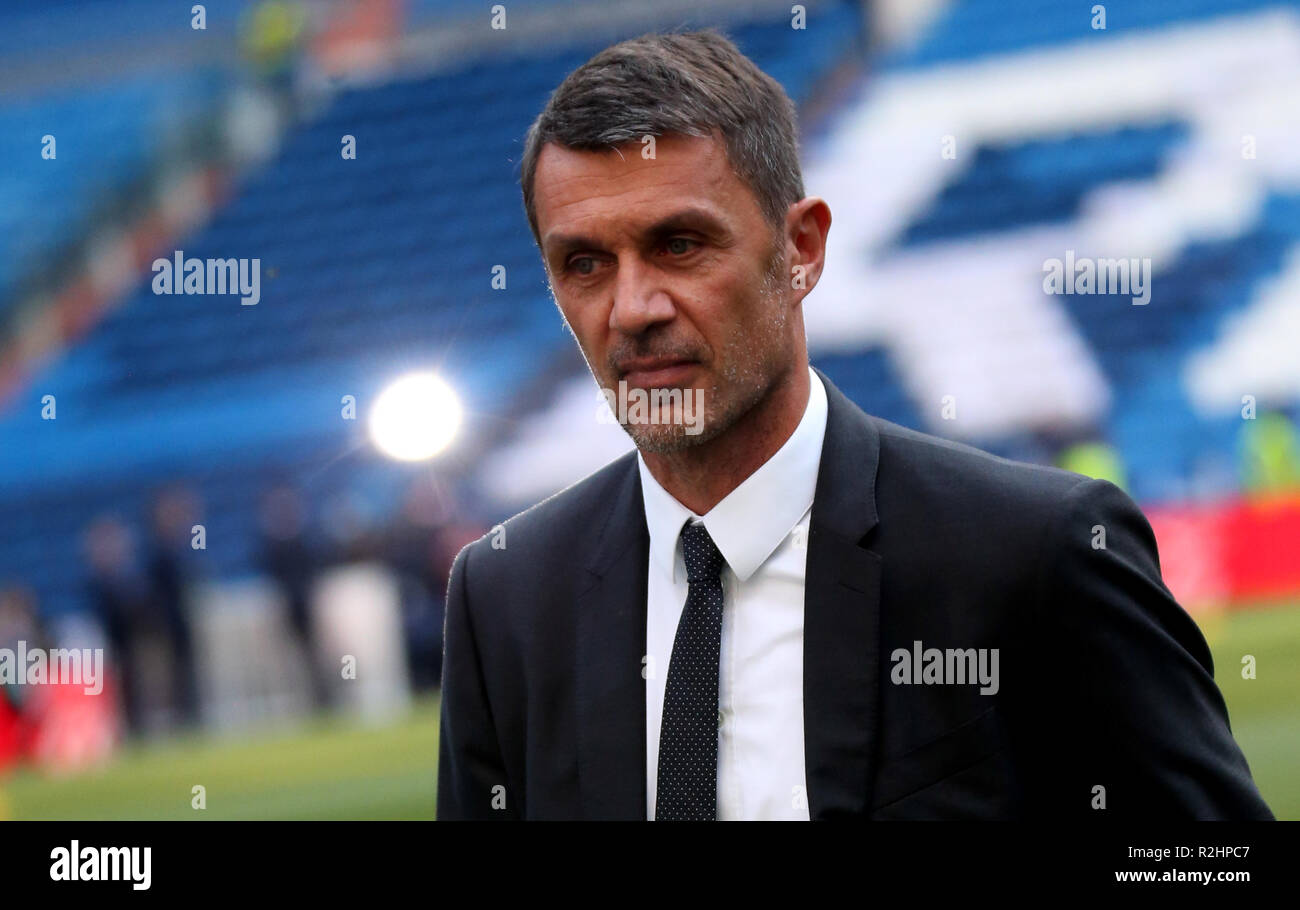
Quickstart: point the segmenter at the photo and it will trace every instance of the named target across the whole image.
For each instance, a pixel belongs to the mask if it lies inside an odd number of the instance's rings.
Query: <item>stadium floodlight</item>
[[[373,444],[388,456],[403,461],[422,461],[436,456],[450,444],[458,431],[462,417],[462,408],[457,395],[449,384],[433,372],[418,372],[399,377],[380,392],[369,415],[368,428]]]

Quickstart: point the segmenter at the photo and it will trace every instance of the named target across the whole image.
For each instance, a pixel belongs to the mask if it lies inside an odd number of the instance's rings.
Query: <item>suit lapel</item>
[[[587,566],[589,584],[578,597],[577,678],[578,766],[583,815],[587,819],[646,820],[646,785],[645,686],[642,669],[645,652],[647,583],[649,539],[640,492],[640,481],[634,456],[628,456],[626,473],[601,528],[596,528],[596,549]]]
[[[810,819],[867,815],[869,809],[879,710],[879,610],[881,559],[859,544],[878,521],[874,492],[880,437],[871,420],[818,372],[827,390],[828,418],[810,524],[805,586],[804,637],[804,718],[806,783]]]

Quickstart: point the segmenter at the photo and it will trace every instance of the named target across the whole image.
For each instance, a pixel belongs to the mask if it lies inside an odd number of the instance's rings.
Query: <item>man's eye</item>
[[[667,251],[673,255],[683,255],[690,252],[697,244],[697,241],[686,237],[675,237],[669,239],[666,245]]]
[[[586,256],[582,257],[576,257],[569,262],[569,269],[582,275],[589,275],[595,270],[595,261],[593,257]]]

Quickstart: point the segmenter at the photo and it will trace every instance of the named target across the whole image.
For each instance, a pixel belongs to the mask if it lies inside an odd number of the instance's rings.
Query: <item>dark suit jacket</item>
[[[806,571],[803,684],[807,798],[810,818],[985,819],[1051,817],[1271,818],[1231,732],[1204,636],[1161,581],[1154,538],[1142,513],[1117,486],[1064,471],[1016,463],[867,416],[823,377],[828,396],[828,420],[811,518]],[[504,539],[490,534],[463,549],[452,567],[447,603],[438,789],[440,819],[646,819],[645,655],[648,537],[634,452],[505,523]],[[980,694],[978,685],[895,684],[891,654],[920,640],[925,648],[998,648],[1000,677],[997,694]]]

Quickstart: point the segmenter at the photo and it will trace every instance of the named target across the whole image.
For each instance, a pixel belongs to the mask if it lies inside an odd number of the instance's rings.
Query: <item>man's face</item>
[[[672,135],[657,138],[654,159],[644,158],[640,142],[601,152],[571,150],[554,144],[543,147],[535,173],[534,200],[543,256],[554,297],[600,388],[617,393],[621,381],[629,389],[691,389],[703,408],[688,427],[678,407],[666,405],[646,420],[619,419],[642,451],[668,453],[718,437],[758,404],[796,359],[796,320],[785,274],[785,245],[763,217],[754,193],[734,173],[719,139]]]

